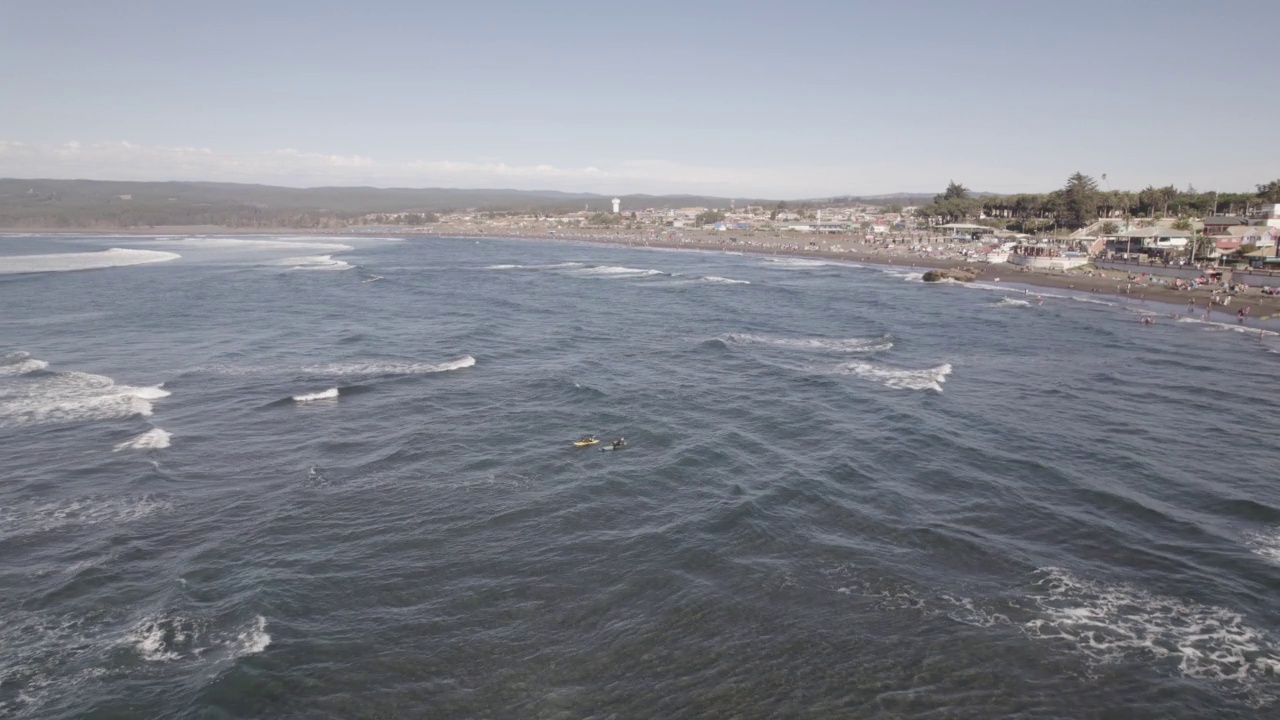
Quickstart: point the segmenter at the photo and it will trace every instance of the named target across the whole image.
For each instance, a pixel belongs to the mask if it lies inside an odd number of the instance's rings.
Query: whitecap
[[[180,254],[169,252],[120,248],[111,248],[103,251],[41,255],[5,256],[0,264],[0,274],[10,274],[44,272],[59,272],[119,267],[142,264],[172,261],[180,258]]]
[[[1280,526],[1264,531],[1259,531],[1246,535],[1246,539],[1253,553],[1265,558],[1272,563],[1280,565]]]
[[[583,263],[577,262],[565,262],[561,263],[536,265],[504,264],[500,264],[488,266],[484,269],[491,270],[510,270],[514,269],[531,270],[543,270],[566,269],[579,268],[583,267]]]
[[[740,280],[716,276],[706,276],[701,278],[702,281],[711,283],[722,284],[734,284],[747,285],[751,284],[750,281]]]
[[[475,358],[469,355],[454,361],[435,364],[380,361],[373,361],[346,363],[339,363],[321,366],[311,366],[303,368],[303,372],[333,376],[360,375],[392,375],[437,373],[472,367],[476,364]]]
[[[646,277],[667,274],[662,271],[654,269],[633,268],[621,266],[594,266],[570,270],[570,274],[582,277],[625,278],[631,278]]]
[[[733,333],[720,337],[723,342],[737,344],[761,344],[797,350],[838,352],[845,353],[866,353],[883,351],[894,347],[889,335],[877,337],[831,338],[798,338],[746,333]]]
[[[766,259],[770,264],[765,267],[771,266],[785,268],[817,268],[831,266],[860,268],[864,266],[853,263],[825,260],[785,257],[771,257]]]
[[[1078,578],[1061,568],[1039,568],[1034,593],[1029,597],[1035,617],[1021,625],[1025,633],[1035,639],[1062,643],[1098,663],[1110,663],[1143,658],[1177,663],[1178,672],[1186,676],[1211,681],[1247,684],[1262,677],[1273,677],[1280,669],[1280,656],[1263,631],[1250,625],[1242,615],[1222,607],[1206,605],[1173,597],[1159,596],[1129,585],[1100,583]]]
[[[327,242],[299,242],[281,239],[261,239],[192,237],[180,241],[180,245],[203,249],[244,249],[310,251],[328,252],[332,253],[350,251],[355,249],[349,245]],[[298,238],[302,240],[311,238]]]
[[[336,399],[339,395],[339,389],[335,387],[327,390],[293,396],[292,399],[297,402],[303,403],[321,400]]]
[[[112,379],[105,376],[72,371],[46,374],[19,376],[16,382],[0,387],[0,427],[7,427],[117,419],[138,415],[149,416],[152,412],[151,401],[171,395],[162,384],[144,387],[116,385]]]
[[[0,376],[10,376],[21,375],[45,369],[49,366],[47,361],[32,358],[29,353],[20,351],[8,353],[0,357]]]
[[[152,615],[141,620],[121,638],[121,644],[131,647],[143,661],[154,663],[211,658],[215,660],[236,659],[248,655],[260,653],[270,645],[271,637],[266,631],[267,621],[262,615],[255,615],[247,625],[230,631],[217,628],[211,620],[176,615]]]
[[[1205,320],[1191,317],[1180,317],[1178,322],[1205,326],[1207,329],[1211,329],[1223,331],[1232,331],[1240,333],[1258,336],[1275,336],[1280,335],[1280,333],[1255,327],[1250,327],[1239,323],[1235,324]]]
[[[118,452],[124,450],[156,450],[170,447],[171,433],[159,428],[154,428],[128,441],[123,442],[115,446],[113,451]]]
[[[1028,301],[1006,297],[997,302],[992,304],[993,307],[1030,307],[1031,303]]]
[[[851,374],[861,378],[877,381],[886,387],[895,389],[930,390],[941,393],[942,385],[952,370],[951,364],[947,363],[928,369],[903,369],[863,362],[851,362],[836,366],[835,371],[841,374]]]
[[[249,626],[237,633],[229,645],[229,649],[233,657],[238,658],[248,655],[261,653],[271,644],[271,637],[266,631],[267,622],[264,616],[257,615]]]
[[[353,269],[353,265],[341,260],[334,260],[331,255],[310,256],[285,258],[275,262],[279,265],[289,265],[295,270],[316,270],[337,271]]]

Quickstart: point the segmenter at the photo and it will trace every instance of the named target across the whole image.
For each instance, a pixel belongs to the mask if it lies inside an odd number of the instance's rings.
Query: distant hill
[[[611,196],[588,193],[492,189],[335,187],[293,188],[251,184],[199,182],[148,182],[28,179],[0,179],[0,227],[83,228],[116,228],[167,225],[215,225],[235,227],[342,227],[351,219],[370,213],[436,213],[465,210],[519,212],[565,212],[579,210],[603,211],[611,209]],[[692,195],[621,195],[623,209],[703,206],[727,209],[730,199]],[[769,201],[738,198],[738,205],[774,203]]]

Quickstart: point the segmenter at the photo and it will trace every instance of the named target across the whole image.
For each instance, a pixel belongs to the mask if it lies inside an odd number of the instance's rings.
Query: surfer
[[[615,450],[619,449],[626,445],[625,437],[621,437],[611,443],[612,448]]]

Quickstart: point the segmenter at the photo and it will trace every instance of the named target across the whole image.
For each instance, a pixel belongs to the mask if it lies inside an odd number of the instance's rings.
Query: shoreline
[[[721,232],[692,229],[655,236],[651,230],[529,232],[518,228],[494,228],[495,233],[478,228],[453,226],[408,229],[359,227],[338,229],[276,228],[235,228],[215,226],[160,226],[143,228],[92,229],[0,229],[0,238],[9,235],[76,235],[89,233],[120,236],[215,235],[284,235],[370,237],[383,236],[451,237],[576,242],[607,246],[684,250],[832,260],[925,270],[969,269],[976,273],[975,282],[1012,284],[1070,291],[1140,303],[1148,300],[1183,309],[1187,317],[1202,317],[1214,291],[1209,288],[1176,290],[1154,281],[1155,276],[1139,276],[1132,280],[1126,272],[1100,269],[1053,271],[1032,270],[1005,263],[987,264],[961,258],[914,252],[904,242],[932,242],[929,238],[906,234],[891,236],[869,245],[861,236],[830,235],[789,237],[744,234],[726,237]],[[1214,314],[1229,323],[1241,307],[1250,309],[1246,322],[1280,317],[1280,296],[1264,296],[1254,287],[1233,297],[1230,305],[1213,305]],[[1187,308],[1192,299],[1195,307]]]

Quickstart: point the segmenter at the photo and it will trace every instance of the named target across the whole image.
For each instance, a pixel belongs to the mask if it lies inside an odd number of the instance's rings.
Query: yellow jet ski
[[[585,447],[595,445],[600,442],[597,437],[591,436],[579,438],[572,443],[576,447]]]

